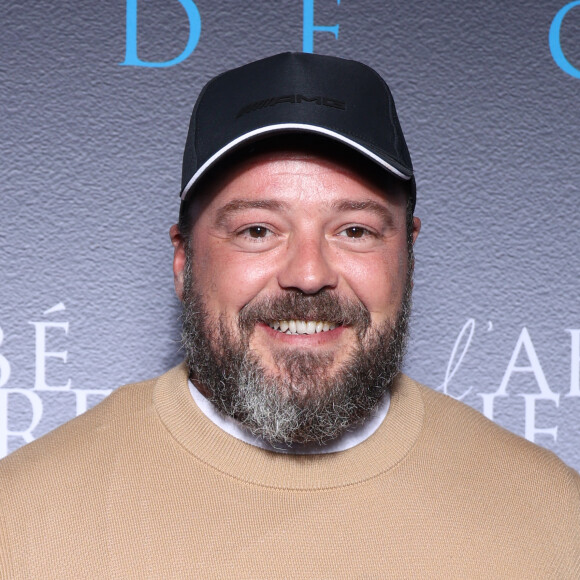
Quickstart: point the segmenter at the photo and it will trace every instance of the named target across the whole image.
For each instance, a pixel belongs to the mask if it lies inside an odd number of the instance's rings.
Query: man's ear
[[[186,261],[186,251],[185,242],[180,233],[178,225],[174,224],[170,229],[170,236],[171,242],[174,248],[173,266],[175,290],[179,299],[182,300],[183,296],[184,272]]]
[[[413,243],[414,244],[419,234],[421,227],[421,222],[420,218],[416,217],[413,217],[413,231],[412,235]]]

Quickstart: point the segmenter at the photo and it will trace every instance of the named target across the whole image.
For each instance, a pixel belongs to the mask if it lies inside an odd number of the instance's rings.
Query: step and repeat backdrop
[[[30,1],[4,5],[0,26],[1,165],[0,170],[0,457],[5,455],[97,404],[119,385],[157,376],[181,360],[179,343],[180,307],[173,293],[169,228],[178,217],[181,158],[191,109],[202,84],[220,71],[282,51],[306,51],[360,60],[379,70],[392,88],[416,170],[418,189],[417,213],[424,225],[417,243],[414,310],[406,372],[418,380],[467,403],[510,430],[554,451],[576,469],[580,468],[580,257],[579,208],[580,130],[580,1],[554,0],[532,3],[521,0],[470,3],[417,0],[280,0],[260,3],[235,0],[117,0],[103,4],[86,0]]]

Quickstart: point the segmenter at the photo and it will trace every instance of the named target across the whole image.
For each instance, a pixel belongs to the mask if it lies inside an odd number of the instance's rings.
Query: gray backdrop
[[[551,449],[575,468],[580,468],[580,333],[578,204],[580,57],[580,2],[557,0],[532,3],[521,0],[462,3],[457,1],[287,0],[260,3],[222,0],[122,0],[102,4],[85,0],[52,2],[3,2],[0,40],[1,166],[0,259],[0,457],[46,432],[95,403],[118,385],[158,375],[179,361],[179,304],[173,294],[169,227],[177,218],[182,150],[195,97],[206,80],[223,70],[276,52],[306,50],[361,60],[376,68],[391,84],[417,173],[419,214],[424,227],[416,246],[415,308],[406,370],[412,377],[469,403],[509,429]]]

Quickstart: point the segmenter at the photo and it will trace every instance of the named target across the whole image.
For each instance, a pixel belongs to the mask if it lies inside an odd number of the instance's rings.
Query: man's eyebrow
[[[288,204],[277,200],[265,199],[253,200],[235,199],[230,201],[217,210],[216,219],[216,225],[220,226],[224,224],[226,220],[231,214],[248,209],[284,210],[288,208]]]
[[[351,201],[353,200],[339,200],[332,203],[332,208],[339,211],[370,211],[378,215],[390,226],[393,222],[393,214],[387,207],[373,200]]]

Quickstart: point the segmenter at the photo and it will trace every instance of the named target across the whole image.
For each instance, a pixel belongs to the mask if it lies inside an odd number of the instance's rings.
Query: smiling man
[[[401,373],[410,309],[415,242],[421,226],[414,214],[416,190],[411,161],[388,87],[377,73],[361,63],[316,55],[286,53],[222,73],[207,84],[195,104],[185,148],[179,223],[171,227],[175,289],[182,303],[185,363],[154,380],[122,387],[90,411],[3,460],[0,466],[0,578],[443,578],[576,579],[580,577],[580,487],[578,475],[549,452],[507,432],[465,405],[416,383]]]
[[[402,362],[410,304],[413,243],[419,231],[419,220],[407,212],[408,198],[404,185],[363,159],[353,159],[334,143],[303,135],[271,138],[229,160],[182,212],[182,223],[170,229],[175,251],[174,267],[177,293],[184,303],[184,343],[192,383],[223,413],[238,420],[243,428],[279,449],[307,444],[344,445],[338,438],[348,429],[347,440],[384,398]]]

